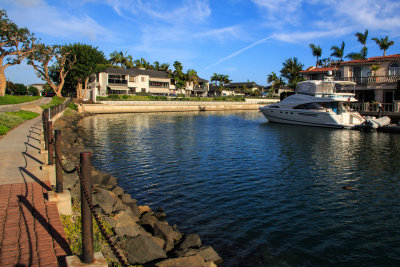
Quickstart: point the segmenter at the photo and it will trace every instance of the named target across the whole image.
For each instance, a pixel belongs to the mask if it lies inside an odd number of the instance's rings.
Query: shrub
[[[78,110],[78,107],[75,103],[71,102],[66,106],[69,108],[76,111]]]

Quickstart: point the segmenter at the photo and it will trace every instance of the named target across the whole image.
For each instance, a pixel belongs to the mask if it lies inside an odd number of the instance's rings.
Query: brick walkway
[[[0,185],[0,242],[1,246],[0,251],[0,266],[57,266],[59,262],[63,262],[66,255],[71,255],[70,251],[61,222],[59,214],[55,203],[49,202],[44,198],[47,194],[47,189],[36,183],[22,183],[16,184]]]
[[[59,214],[55,202],[47,202],[47,192],[51,189],[48,174],[40,168],[45,164],[44,154],[40,153],[44,146],[40,140],[42,126],[41,118],[37,117],[22,124],[0,139],[0,266],[62,266],[66,255],[71,255]],[[43,103],[39,103],[31,106],[32,111],[42,112],[38,105]],[[42,98],[40,102],[48,102],[49,99]]]

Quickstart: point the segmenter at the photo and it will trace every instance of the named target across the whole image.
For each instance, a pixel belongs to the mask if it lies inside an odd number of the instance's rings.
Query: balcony
[[[398,80],[400,80],[400,75],[391,75],[389,76],[378,76],[358,77],[346,77],[339,79],[341,80],[348,81],[352,81],[358,83],[356,84],[365,85],[373,84],[392,83],[397,83]]]
[[[193,89],[193,91],[202,92],[206,92],[207,90],[207,86],[195,86]]]

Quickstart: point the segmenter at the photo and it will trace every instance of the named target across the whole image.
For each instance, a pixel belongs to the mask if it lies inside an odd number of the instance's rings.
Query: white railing
[[[371,103],[365,102],[367,103],[350,103],[350,107],[356,111],[361,112],[378,112],[379,110],[379,103]],[[381,103],[382,107],[383,107],[383,111],[388,112],[400,112],[400,102],[395,102],[397,103]]]

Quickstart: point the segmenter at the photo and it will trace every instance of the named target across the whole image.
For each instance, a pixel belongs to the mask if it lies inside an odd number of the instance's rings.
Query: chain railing
[[[93,233],[92,216],[93,216],[103,237],[106,239],[107,243],[122,266],[129,266],[127,260],[116,246],[109,235],[107,233],[101,220],[100,216],[94,208],[92,201],[91,194],[92,185],[91,180],[91,152],[80,152],[80,164],[76,163],[73,169],[69,170],[62,164],[61,137],[61,131],[56,129],[54,136],[54,138],[52,133],[47,134],[47,143],[49,154],[49,164],[54,162],[53,155],[49,152],[54,150],[52,148],[54,145],[56,169],[56,193],[63,193],[63,182],[62,171],[69,174],[77,172],[80,181],[81,189],[81,205],[82,233],[83,261],[86,263],[91,263],[94,261],[93,250]],[[47,128],[48,132],[52,131],[51,122]],[[50,160],[50,155],[52,159]]]

